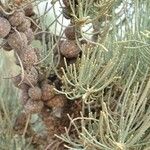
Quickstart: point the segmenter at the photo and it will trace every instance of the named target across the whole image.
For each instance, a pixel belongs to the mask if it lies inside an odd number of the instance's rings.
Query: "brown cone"
[[[28,42],[28,44],[32,44],[31,43],[34,39],[34,34],[31,28],[30,28],[25,31],[24,32],[27,38]]]
[[[33,47],[29,46],[27,48],[23,49],[22,50],[21,55],[20,53],[20,58],[24,67],[24,68],[31,67],[36,63],[37,63],[38,59],[37,58],[36,52],[35,52]]]
[[[21,24],[25,18],[25,15],[23,11],[16,11],[9,17],[9,21],[11,25],[16,27],[17,26]]]
[[[65,28],[64,32],[66,37],[70,40],[75,40],[75,34],[76,36],[75,31],[75,27],[73,26],[69,26]]]
[[[31,21],[28,19],[24,19],[22,23],[18,26],[17,25],[17,30],[21,32],[24,32],[29,29],[31,25]]]
[[[8,20],[2,17],[0,17],[0,38],[5,38],[9,33],[11,29],[11,26]]]
[[[57,95],[55,96],[51,99],[46,102],[46,105],[51,108],[56,107],[56,108],[60,108],[64,106],[66,101],[66,97],[63,95]]]
[[[28,92],[29,95],[31,99],[36,100],[41,100],[42,94],[42,93],[41,89],[37,86],[33,87],[31,87]]]
[[[38,81],[38,74],[37,70],[33,67],[29,68],[25,71],[24,83],[25,83],[30,86],[31,86],[31,87],[36,85]]]
[[[47,83],[43,83],[41,88],[42,92],[42,100],[45,101],[49,100],[55,96],[54,86]]]
[[[33,101],[32,99],[28,99],[27,103],[24,105],[24,107],[25,113],[29,114],[40,113],[44,105],[42,101]]]
[[[27,41],[28,43],[26,35],[24,33],[20,32],[15,32],[11,34],[10,34],[7,40],[8,40],[8,44],[15,50],[18,52],[22,50],[23,48],[27,47]]]
[[[30,17],[34,15],[35,14],[33,10],[33,5],[32,4],[28,4],[24,9],[25,13],[26,16]]]
[[[24,105],[26,104],[29,98],[28,91],[29,90],[24,89],[22,91],[21,89],[20,98],[21,104]]]
[[[68,40],[64,41],[63,41],[60,46],[60,50],[61,54],[67,58],[73,58],[77,57],[80,52],[80,50],[76,43],[76,41]]]

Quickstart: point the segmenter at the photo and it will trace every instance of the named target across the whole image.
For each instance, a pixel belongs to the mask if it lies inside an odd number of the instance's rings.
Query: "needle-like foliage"
[[[67,66],[67,63],[65,64],[66,68],[62,68],[63,75],[62,80],[63,84],[62,91],[55,90],[62,94],[65,94],[69,99],[73,99],[82,98],[84,102],[85,101],[91,101],[97,93],[101,91],[105,88],[113,81],[118,77],[114,75],[117,71],[117,67],[119,63],[117,56],[117,54],[109,61],[105,65],[105,57],[103,54],[103,47],[97,46],[95,47],[91,46],[88,47],[84,45],[82,48],[82,54],[81,58],[78,59],[77,64],[72,64],[69,66]]]
[[[101,102],[102,108],[97,112],[100,113],[99,118],[96,118],[94,113],[90,112],[88,117],[83,116],[73,119],[70,117],[71,121],[71,125],[77,130],[78,138],[80,139],[74,139],[68,135],[69,131],[70,130],[66,130],[66,134],[58,137],[67,143],[66,147],[72,150],[78,149],[87,150],[93,149],[94,150],[126,150],[130,149],[135,150],[142,150],[150,147],[150,143],[149,139],[150,121],[150,109],[149,102],[150,98],[149,95],[150,83],[150,79],[146,80],[146,73],[141,83],[137,82],[135,86],[133,86],[134,81],[139,65],[134,74],[131,74],[121,94],[118,99],[116,99],[117,102],[114,110],[112,111],[111,105],[108,105],[108,101],[112,102],[113,98],[110,93],[115,91],[110,91],[109,96],[102,95],[98,100],[102,101]],[[78,125],[80,121],[80,126]]]

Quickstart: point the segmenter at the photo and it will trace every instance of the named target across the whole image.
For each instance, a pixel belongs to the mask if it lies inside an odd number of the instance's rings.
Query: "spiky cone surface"
[[[67,39],[68,38],[70,40],[75,40],[75,35],[76,35],[75,31],[76,33],[75,26],[71,25],[69,25],[69,26],[65,28],[64,32]]]
[[[42,101],[35,101],[31,99],[28,99],[26,104],[24,106],[24,110],[26,114],[31,114],[40,113],[44,105]]]
[[[60,108],[64,107],[65,104],[67,100],[65,96],[63,95],[55,95],[54,97],[46,102],[46,105],[51,108],[55,107],[56,108]]]
[[[27,46],[26,48],[22,49],[22,52],[20,54],[20,58],[22,62],[24,68],[27,68],[31,67],[36,63],[37,63],[38,60],[37,57],[36,53],[33,47],[31,46]]]
[[[12,26],[16,27],[20,25],[24,20],[25,19],[25,15],[23,11],[16,11],[10,16],[9,17],[9,21]]]
[[[3,46],[2,46],[5,51],[11,51],[12,49],[12,48],[8,43],[7,41]]]
[[[54,97],[55,95],[54,86],[47,83],[43,82],[41,86],[42,94],[42,99],[43,101],[47,101]]]
[[[60,45],[60,51],[63,56],[67,58],[76,58],[80,52],[80,50],[78,46],[79,45],[77,45],[75,40],[65,40],[67,41],[63,41]]]
[[[29,88],[28,92],[29,96],[32,100],[41,100],[42,94],[42,93],[41,89],[37,86]]]
[[[25,13],[25,16],[31,17],[32,16],[35,14],[33,10],[33,5],[32,4],[28,4],[24,9]]]
[[[22,32],[15,32],[9,35],[7,40],[9,45],[13,48],[12,49],[16,50],[18,52],[22,50],[23,48],[27,47],[27,43],[28,43],[26,35]]]
[[[32,87],[33,86],[35,86],[38,82],[38,74],[37,70],[33,67],[29,68],[28,67],[25,71],[24,81],[23,82]]]
[[[18,26],[17,25],[17,30],[21,32],[25,32],[27,30],[31,27],[31,21],[27,18],[25,19],[24,19],[22,23]]]
[[[11,26],[8,20],[2,17],[0,17],[0,38],[5,38],[9,33],[11,29]]]
[[[28,29],[24,31],[24,35],[25,34],[27,38],[28,44],[31,44],[34,39],[34,34],[31,28],[28,28]]]

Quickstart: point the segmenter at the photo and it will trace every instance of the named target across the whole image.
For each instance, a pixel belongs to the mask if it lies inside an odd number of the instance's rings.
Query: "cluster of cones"
[[[69,0],[63,0],[63,4],[64,2],[65,7],[63,7],[63,11],[64,9],[63,15],[66,19],[70,19],[70,24],[69,26],[65,28],[64,33],[66,37],[66,40],[62,42],[61,41],[60,47],[60,51],[62,55],[66,58],[70,59],[78,57],[78,56],[81,51],[77,43],[76,44],[76,40],[80,37],[79,34],[80,27],[75,24],[74,19],[70,14],[71,14],[71,9]],[[78,2],[74,1],[75,5],[76,8],[77,3]]]
[[[6,17],[0,17],[0,30],[1,30],[0,34],[1,38],[4,38],[4,42],[3,49],[8,51],[9,50],[14,50],[16,59],[16,64],[21,66],[23,70],[23,72],[15,77],[13,79],[14,85],[21,89],[21,100],[23,101],[24,107],[26,113],[37,113],[41,111],[45,103],[50,107],[54,105],[52,102],[56,103],[53,99],[51,102],[49,100],[54,98],[55,97],[54,86],[49,83],[41,77],[39,77],[39,73],[38,66],[36,65],[39,59],[39,50],[31,46],[31,42],[33,41],[34,37],[34,35],[31,26],[31,21],[28,16],[25,15],[25,11],[21,10],[23,11],[16,11],[10,15]],[[58,103],[60,96],[59,97],[58,94],[56,99]],[[60,98],[60,102],[62,106],[63,105],[62,98]]]
[[[19,88],[21,91],[20,99],[24,107],[24,111],[23,111],[25,115],[39,113],[37,114],[42,114],[43,120],[48,128],[49,133],[56,134],[55,129],[61,131],[63,124],[65,125],[69,122],[64,120],[61,124],[59,118],[67,118],[67,113],[73,112],[73,108],[77,107],[74,104],[70,106],[70,101],[63,95],[56,93],[54,89],[55,87],[54,81],[46,77],[44,72],[42,75],[39,65],[40,55],[41,51],[37,48],[34,48],[31,44],[34,39],[34,31],[32,19],[31,19],[34,14],[33,9],[31,6],[30,9],[28,8],[16,10],[12,13],[6,14],[0,9],[0,36],[3,40],[3,44],[2,46],[4,50],[9,51],[14,50],[16,60],[16,64],[20,66],[22,71],[19,75],[16,76],[12,79],[15,86]],[[60,50],[61,56],[71,60],[78,57],[78,56],[81,51],[76,42],[76,30],[75,25],[71,24],[65,30],[66,40],[62,41],[59,46]],[[69,9],[68,0],[67,4],[64,0],[64,2],[67,11]],[[47,108],[49,110],[50,114],[46,112]],[[61,125],[60,130],[58,125]],[[69,111],[70,108],[70,112]]]

